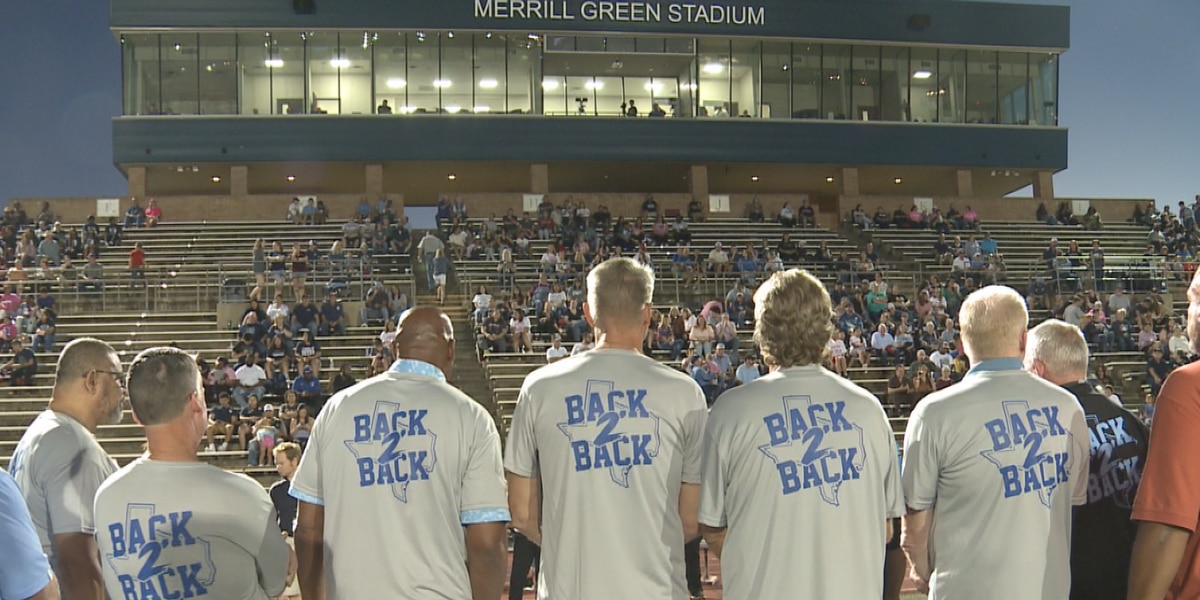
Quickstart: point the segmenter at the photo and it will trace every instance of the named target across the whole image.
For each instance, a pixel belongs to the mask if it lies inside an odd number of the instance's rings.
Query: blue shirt
[[[340,303],[335,303],[325,302],[321,308],[321,313],[325,320],[331,322],[341,320],[345,316],[344,311]]]
[[[293,390],[302,395],[313,395],[320,394],[321,390],[321,381],[315,377],[306,378],[302,375],[295,379],[292,385]]]
[[[0,560],[0,598],[29,598],[50,584],[50,567],[47,557],[42,551],[40,542],[23,498],[12,477],[0,468],[0,537],[4,546],[4,560]]]

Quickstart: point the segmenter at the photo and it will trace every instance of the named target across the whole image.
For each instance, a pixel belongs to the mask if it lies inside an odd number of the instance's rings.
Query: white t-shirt
[[[285,587],[290,554],[279,527],[273,502],[261,485],[245,475],[231,473],[205,463],[155,461],[143,456],[117,472],[101,486],[95,498],[96,536],[105,587],[110,598],[182,598],[203,597],[260,600],[279,595]]]
[[[905,435],[902,474],[907,506],[918,511],[933,511],[929,548],[931,599],[1007,600],[1013,598],[1067,600],[1070,588],[1070,547],[1072,506],[1086,504],[1090,442],[1084,412],[1072,394],[1023,370],[1019,359],[1000,359],[976,364],[960,383],[926,397],[912,412]]]
[[[244,365],[235,370],[235,376],[238,380],[240,384],[248,386],[256,386],[267,379],[265,372],[262,367],[256,365]]]
[[[858,599],[878,597],[882,588],[887,519],[905,514],[894,434],[879,401],[872,394],[821,367],[812,365],[779,370],[725,393],[714,404],[705,435],[700,523],[712,527],[728,527],[722,558],[723,597],[735,600],[799,598]]]
[[[282,315],[286,319],[291,311],[286,304],[281,304],[277,305],[273,303],[267,307],[266,313],[269,319],[273,322],[276,317]]]
[[[491,294],[484,294],[480,293],[475,295],[472,301],[473,304],[477,310],[484,310],[489,309],[492,298]]]
[[[552,345],[546,350],[546,357],[548,361],[566,357],[570,355],[570,351],[564,346],[558,346],[557,348]]]

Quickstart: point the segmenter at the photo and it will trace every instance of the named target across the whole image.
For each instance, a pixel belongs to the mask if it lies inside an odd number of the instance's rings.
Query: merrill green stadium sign
[[[765,22],[765,8],[760,6],[729,5],[713,3],[675,2],[670,3],[599,0],[585,0],[581,2],[572,2],[568,0],[474,0],[474,16],[478,19],[545,21],[599,21],[621,23],[670,23],[763,26]]]

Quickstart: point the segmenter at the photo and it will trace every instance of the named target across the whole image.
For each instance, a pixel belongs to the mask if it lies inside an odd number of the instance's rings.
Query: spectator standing
[[[596,348],[582,356],[543,367],[526,378],[515,411],[505,453],[512,527],[542,547],[539,592],[543,597],[569,597],[580,600],[617,596],[623,598],[688,597],[684,568],[684,544],[697,538],[701,439],[707,415],[699,388],[686,376],[639,353],[650,318],[654,281],[651,273],[630,259],[618,258],[604,262],[589,273],[587,314],[600,339]],[[631,461],[627,469],[618,469],[604,460],[619,454]],[[612,423],[600,437],[591,431],[601,423]],[[555,502],[539,503],[538,487]],[[579,540],[604,540],[596,544],[579,544]],[[590,567],[604,563],[604,570]]]
[[[307,274],[309,270],[309,260],[308,255],[300,246],[298,242],[293,244],[293,249],[290,255],[291,265],[291,285],[293,289],[294,298],[298,299],[305,294],[305,290]]]
[[[131,278],[137,280],[144,282],[145,276],[145,265],[146,255],[143,249],[141,242],[136,242],[129,255],[129,260],[128,267]]]
[[[1029,332],[1026,345],[1024,363],[1027,370],[1050,382],[1061,386],[1075,396],[1083,407],[1092,442],[1087,503],[1075,509],[1072,526],[1071,561],[1071,599],[1076,600],[1121,600],[1126,598],[1131,550],[1136,532],[1136,524],[1129,519],[1145,461],[1150,432],[1135,415],[1126,411],[1099,392],[1087,380],[1088,346],[1078,329],[1058,320],[1047,320]]]
[[[96,491],[118,467],[94,438],[98,426],[118,423],[122,417],[125,397],[121,364],[114,350],[104,342],[89,338],[80,338],[69,343],[60,355],[50,404],[25,431],[14,452],[10,468],[33,521],[41,546],[57,576],[65,598],[103,600],[104,592],[94,535],[96,531],[93,508]]]
[[[1088,484],[1086,473],[1089,439],[1083,412],[1073,395],[1022,370],[1028,316],[1023,299],[1010,288],[989,285],[968,297],[961,310],[962,342],[973,366],[962,382],[925,398],[911,413],[904,441],[903,480],[908,512],[902,544],[912,566],[912,575],[920,590],[929,589],[931,599],[966,597],[982,600],[1018,598],[1067,598],[1070,588],[1070,535],[1072,507],[1086,503]],[[1037,453],[1023,450],[1036,443]]]
[[[290,490],[299,503],[296,536],[301,588],[305,598],[408,598],[426,594],[457,598],[498,598],[502,590],[507,556],[505,523],[510,519],[505,504],[499,437],[493,420],[480,404],[448,384],[455,357],[452,321],[442,312],[432,308],[417,308],[402,315],[393,351],[399,359],[386,373],[334,397],[321,412]],[[405,451],[393,457],[386,435],[403,436]],[[365,431],[363,422],[386,423],[391,432]],[[405,476],[407,484],[398,483],[391,474]],[[401,535],[406,543],[394,543]]]
[[[245,597],[253,589],[257,598],[278,596],[294,573],[294,560],[277,525],[276,512],[266,491],[250,477],[229,472],[198,460],[196,449],[203,438],[206,412],[201,376],[193,357],[175,348],[161,347],[144,350],[131,363],[128,383],[135,418],[146,430],[148,452],[113,475],[99,489],[95,498],[96,542],[106,588],[111,598],[124,598],[135,584],[142,597],[177,597],[185,593],[223,598]],[[196,555],[205,559],[194,563]]]
[[[255,280],[255,286],[251,291],[249,295],[250,299],[261,299],[266,283],[266,275],[267,265],[263,239],[259,238],[254,243],[252,250],[252,270]],[[298,199],[294,199],[294,203],[298,205]]]
[[[714,406],[705,435],[700,521],[710,548],[722,559],[724,598],[736,599],[805,597],[818,598],[878,598],[884,584],[884,541],[891,536],[891,519],[900,517],[904,510],[894,434],[875,396],[819,366],[832,331],[830,298],[818,280],[803,270],[793,270],[773,276],[755,294],[755,337],[772,372],[754,383],[726,392]],[[821,455],[803,465],[791,450],[795,439],[808,431],[822,431]],[[770,560],[777,556],[821,556],[819,561]],[[840,472],[840,478],[816,475],[819,469],[825,473]]]
[[[427,284],[428,290],[432,292],[436,290],[436,282],[434,270],[434,261],[438,250],[445,251],[445,244],[436,236],[434,231],[426,231],[425,235],[417,244],[418,258],[424,265],[427,277]]]

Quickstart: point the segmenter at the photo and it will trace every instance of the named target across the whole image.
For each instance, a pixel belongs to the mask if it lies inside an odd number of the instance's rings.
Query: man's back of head
[[[1021,358],[1028,318],[1024,299],[1014,290],[1006,286],[993,285],[982,288],[969,296],[960,307],[960,320],[963,343],[967,354],[973,364],[996,358]]]
[[[587,298],[588,312],[598,330],[609,332],[640,327],[652,300],[654,288],[654,275],[649,269],[629,258],[614,258],[600,264],[589,272],[587,279]]]
[[[396,335],[393,344],[393,354],[398,359],[414,359],[438,366],[449,379],[452,375],[455,349],[453,324],[448,316],[441,310],[435,307],[416,307],[403,313],[398,323]]]

